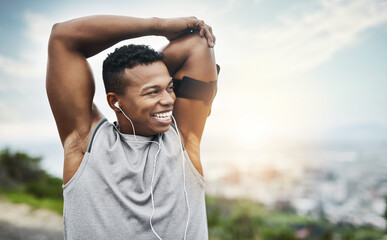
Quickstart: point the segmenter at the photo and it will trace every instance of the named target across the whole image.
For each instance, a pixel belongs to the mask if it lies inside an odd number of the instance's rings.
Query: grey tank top
[[[122,134],[110,123],[106,119],[102,119],[96,126],[94,130],[86,152],[78,170],[69,182],[63,186],[64,204],[64,235],[66,240],[81,239],[99,239],[103,240],[126,239],[144,240],[158,239],[151,229],[150,222],[150,217],[152,213],[151,194],[151,182],[155,157],[159,148],[158,144],[146,141],[155,141],[160,143],[161,148],[157,158],[153,185],[154,207],[154,214],[152,220],[153,228],[162,239],[183,239],[188,215],[188,210],[184,193],[182,155],[179,139],[175,127],[171,126],[167,132],[153,137],[137,136],[136,142],[133,135]],[[190,216],[186,239],[208,239],[208,233],[205,202],[205,184],[204,180],[194,167],[184,150],[186,186],[190,211]]]

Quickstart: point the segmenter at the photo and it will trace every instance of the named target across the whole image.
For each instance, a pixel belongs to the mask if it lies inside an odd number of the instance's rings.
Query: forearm
[[[150,35],[159,35],[161,31],[160,28],[160,19],[156,18],[139,18],[120,16],[98,15],[100,16],[92,16],[75,19],[61,23],[55,24],[51,33],[50,42],[58,41],[64,44],[64,46],[70,50],[80,52],[86,57],[90,57],[119,42],[123,40],[133,38]]]

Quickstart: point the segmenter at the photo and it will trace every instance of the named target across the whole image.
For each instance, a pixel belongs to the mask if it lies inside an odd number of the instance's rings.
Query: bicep
[[[46,81],[46,88],[49,101],[55,119],[62,143],[63,144],[65,140],[73,131],[77,131],[81,134],[89,131],[94,118],[100,115],[95,107],[93,111],[93,99],[95,88],[92,73],[87,61],[82,54],[74,50],[63,41],[51,38],[49,43],[47,72]]]

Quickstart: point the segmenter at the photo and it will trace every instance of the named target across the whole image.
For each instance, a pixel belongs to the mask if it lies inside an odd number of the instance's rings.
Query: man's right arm
[[[124,39],[152,34],[155,30],[155,19],[143,19],[115,16],[94,16],[77,19],[62,23],[55,24],[50,37],[48,52],[48,60],[46,86],[49,100],[57,125],[62,145],[66,146],[66,139],[73,135],[82,139],[89,134],[93,122],[98,121],[101,117],[93,103],[93,99],[95,86],[91,70],[86,59]]]

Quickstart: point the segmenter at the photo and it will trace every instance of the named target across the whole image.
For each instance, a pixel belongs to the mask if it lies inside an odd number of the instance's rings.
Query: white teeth
[[[171,111],[164,113],[154,114],[154,117],[158,119],[161,119],[166,120],[170,118],[172,114],[172,111]]]

